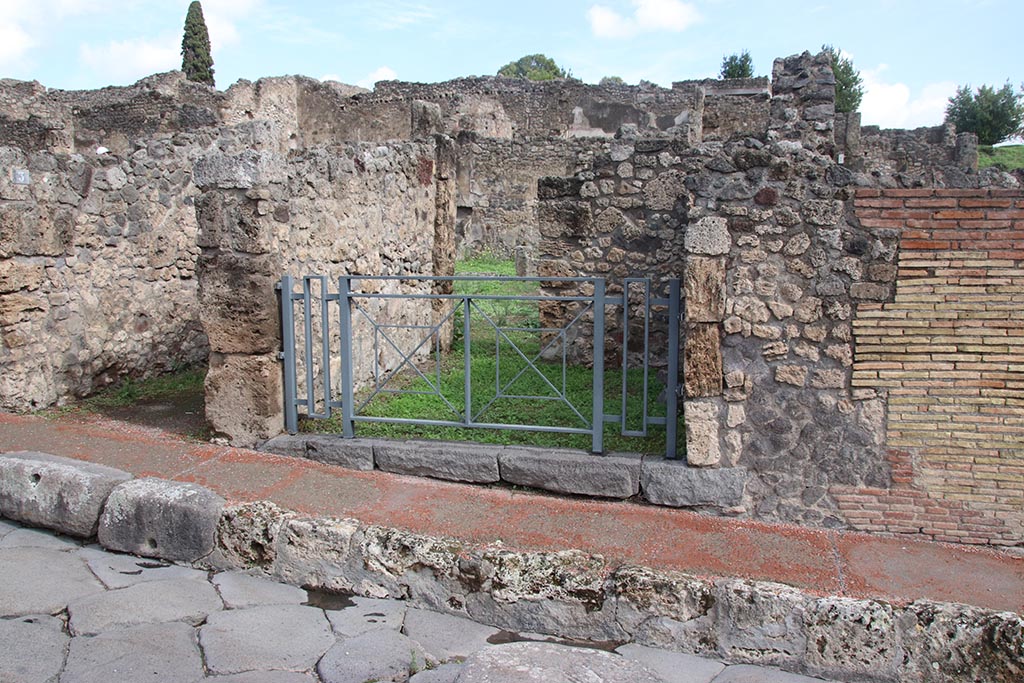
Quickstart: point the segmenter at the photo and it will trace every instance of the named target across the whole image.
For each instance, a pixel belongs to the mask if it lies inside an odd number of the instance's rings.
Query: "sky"
[[[904,128],[941,124],[948,97],[961,85],[1001,85],[1008,80],[1017,88],[1024,80],[1024,55],[1019,38],[1024,25],[1024,3],[1020,0],[845,0],[763,1],[716,0],[377,0],[284,2],[276,0],[202,0],[211,39],[217,88],[224,90],[237,80],[294,74],[370,87],[376,80],[435,82],[463,76],[495,74],[501,66],[526,54],[543,53],[586,83],[617,75],[630,84],[645,80],[669,87],[673,81],[717,77],[724,57],[747,49],[752,56],[756,75],[770,75],[773,59],[833,44],[854,61],[867,90],[861,108],[863,125]],[[153,73],[181,68],[180,45],[189,0],[0,0],[0,78],[35,80],[50,88],[87,89],[130,84]]]

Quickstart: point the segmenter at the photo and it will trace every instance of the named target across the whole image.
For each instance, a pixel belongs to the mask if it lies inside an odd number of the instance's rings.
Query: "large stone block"
[[[721,409],[717,402],[709,400],[691,400],[684,403],[684,414],[686,426],[686,438],[687,460],[690,465],[697,466],[710,466],[717,465],[721,459],[720,437],[721,415]]]
[[[173,482],[152,478],[144,478],[123,483],[111,492],[101,518],[98,533],[100,544],[109,549],[138,555],[190,562],[201,559],[213,551],[217,526],[225,500],[207,488],[191,484]]]
[[[684,240],[686,251],[693,254],[714,255],[723,255],[729,252],[731,245],[731,238],[729,234],[727,218],[720,216],[708,216],[687,227]]]
[[[641,463],[640,458],[601,456],[575,452],[513,447],[505,449],[498,455],[501,479],[510,483],[563,493],[620,498],[627,498],[638,494]]]
[[[275,182],[282,182],[287,178],[286,164],[281,157],[271,152],[251,149],[236,153],[214,152],[198,159],[193,167],[193,180],[196,186],[202,189],[229,189],[233,188],[246,189]]]
[[[374,460],[378,469],[396,473],[478,483],[491,483],[499,481],[498,448],[462,443],[410,441],[404,442],[387,442],[381,441],[374,446]]]
[[[209,369],[205,384],[206,417],[215,430],[229,437],[234,446],[250,446],[280,432],[284,423],[281,373],[278,360],[272,355],[227,355],[211,352]]]
[[[276,286],[283,273],[283,268],[277,258],[269,255],[257,256],[219,252],[204,252],[197,263],[200,318],[213,352],[247,354],[271,353],[280,350],[280,314]]]
[[[720,258],[695,257],[688,258],[686,265],[686,272],[684,281],[686,320],[690,322],[721,322],[725,316],[725,297],[726,281],[725,260]]]
[[[723,366],[719,325],[714,323],[692,323],[687,325],[684,347],[684,379],[686,395],[691,398],[717,396],[722,394]]]
[[[644,498],[655,504],[676,507],[700,506],[731,507],[741,504],[747,472],[741,468],[724,468],[708,469],[692,468],[682,462],[652,459],[644,460],[641,472],[641,491]]]
[[[337,435],[310,435],[306,441],[306,457],[311,460],[355,470],[368,471],[374,469],[374,449],[377,442],[367,439],[347,439]]]
[[[46,527],[72,536],[89,537],[95,535],[103,506],[114,487],[130,479],[129,473],[109,467],[38,452],[17,452],[0,456],[0,514],[7,518],[33,525]]]
[[[868,600],[834,597],[825,597],[812,602],[807,608],[804,617],[808,644],[805,657],[805,666],[809,671],[819,675],[861,676],[863,680],[889,680],[897,670],[902,654],[898,646],[892,607],[887,604]]]

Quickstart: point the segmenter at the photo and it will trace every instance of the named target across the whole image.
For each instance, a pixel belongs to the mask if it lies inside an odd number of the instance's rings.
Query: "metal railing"
[[[375,422],[590,435],[592,452],[602,453],[605,423],[618,423],[623,436],[647,436],[649,426],[665,427],[667,457],[676,458],[679,383],[680,280],[666,280],[667,297],[654,297],[650,279],[632,278],[622,282],[621,291],[610,295],[604,278],[556,278],[584,293],[571,295],[443,293],[448,283],[498,283],[509,286],[550,282],[553,278],[388,276],[341,276],[333,293],[327,276],[316,275],[297,278],[285,275],[279,282],[283,346],[285,428],[295,434],[302,408],[306,418],[327,420],[339,410],[343,436],[354,437],[356,422]],[[488,420],[488,412],[502,400],[551,401],[576,424],[518,424]],[[366,407],[383,394],[421,394],[438,399],[451,418],[416,418],[366,414]],[[664,417],[650,414],[652,309],[657,309],[666,326],[659,339],[668,347],[659,359],[665,366]],[[517,324],[494,314],[500,301],[516,305],[557,306],[566,315],[548,326]],[[494,340],[495,386],[481,399],[478,381],[473,378],[472,345],[481,343],[481,334]],[[460,341],[463,360],[463,385],[460,397],[442,387],[442,368],[452,338]],[[621,401],[618,413],[605,413],[606,350],[621,357]],[[589,407],[572,401],[567,390],[567,368],[580,363],[581,348],[591,380]],[[640,371],[642,415],[627,415],[627,377]],[[641,330],[640,368],[630,368],[631,324]],[[396,300],[415,310],[412,322],[391,319],[386,310]],[[617,310],[612,326],[622,338],[619,349],[605,349],[610,328],[607,308]],[[523,378],[532,380],[545,393],[521,394],[515,389]],[[357,355],[373,368],[356,370]],[[380,360],[389,354],[395,359],[390,365]],[[536,335],[537,342],[523,342]]]

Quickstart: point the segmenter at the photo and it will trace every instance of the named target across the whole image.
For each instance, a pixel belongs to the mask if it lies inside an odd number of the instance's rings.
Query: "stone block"
[[[684,413],[686,432],[687,462],[693,466],[715,466],[721,461],[721,453],[719,437],[720,429],[720,407],[715,401],[703,400],[692,400],[684,402]]]
[[[72,638],[61,680],[70,683],[109,683],[113,681],[201,681],[204,675],[203,658],[195,641],[194,628],[181,622],[150,624],[108,632],[92,637]]]
[[[687,226],[684,241],[686,251],[692,254],[715,255],[727,255],[731,246],[731,240],[728,229],[728,219],[720,216],[706,216],[694,224]]]
[[[402,629],[405,634],[421,645],[427,653],[440,661],[448,661],[454,659],[464,659],[474,652],[491,644],[489,639],[500,634],[498,629],[464,618],[421,609],[410,608],[406,613]]]
[[[806,597],[798,590],[784,585],[735,579],[717,582],[714,593],[719,619],[719,647],[729,661],[752,662],[776,666],[797,666],[803,657],[807,644],[803,618]]]
[[[725,667],[721,662],[689,654],[642,646],[634,643],[619,646],[615,652],[630,660],[636,661],[657,674],[666,682],[681,681],[697,683],[712,683]],[[680,678],[681,672],[685,672],[685,678]]]
[[[223,609],[224,605],[216,590],[209,582],[185,579],[144,582],[126,588],[90,595],[71,602],[68,606],[68,625],[70,633],[75,636],[88,636],[146,623],[157,623],[181,621],[196,625],[202,622],[212,613]]]
[[[280,432],[284,422],[280,364],[274,355],[229,355],[211,352],[209,360],[210,365],[205,384],[206,417],[215,430],[227,436],[234,446],[250,446]]]
[[[197,159],[193,168],[193,180],[196,186],[202,189],[247,189],[276,182],[283,182],[287,176],[286,166],[282,158],[270,152],[251,149],[236,153],[213,152]]]
[[[684,284],[685,298],[686,320],[690,322],[719,322],[725,318],[725,295],[726,283],[725,260],[720,258],[708,258],[694,256],[687,260]]]
[[[65,550],[30,547],[0,549],[0,606],[0,617],[16,617],[25,615],[56,614],[64,610],[71,601],[89,595],[103,592],[105,588],[80,557]]]
[[[820,675],[862,676],[871,680],[887,680],[895,674],[902,655],[898,646],[892,606],[875,601],[825,596],[808,605],[804,616],[807,639],[814,646],[806,648],[805,665],[808,671]]]
[[[275,288],[283,272],[283,267],[276,257],[268,255],[259,256],[218,252],[203,252],[197,263],[200,320],[209,339],[211,351],[219,353],[252,354],[275,354],[280,348],[280,318],[278,296]]]
[[[432,442],[421,441],[387,442],[381,441],[374,446],[374,461],[379,469],[395,473],[477,483],[493,483],[500,479],[498,464],[498,448],[464,443]]]
[[[316,665],[317,672],[324,683],[359,683],[373,681],[407,681],[409,675],[427,666],[427,655],[417,642],[398,632],[389,630],[380,630],[340,641],[330,649]],[[438,662],[430,661],[432,665]]]
[[[541,202],[538,206],[538,213],[539,231],[542,236],[551,238],[572,237],[576,238],[592,236],[594,232],[594,225],[592,213],[589,204],[583,202],[561,199],[554,199]]]
[[[278,669],[300,671],[311,669],[336,640],[322,609],[297,605],[269,605],[213,613],[199,631],[199,641],[204,652],[206,665],[211,674],[220,675],[249,671]]]
[[[355,470],[368,471],[374,469],[374,441],[367,439],[346,439],[337,435],[311,435],[306,440],[306,457],[311,460]]]
[[[637,458],[602,456],[578,452],[511,447],[503,450],[498,456],[501,479],[510,483],[562,493],[620,498],[627,498],[638,494],[641,461]]]
[[[718,323],[692,323],[687,325],[684,349],[684,379],[686,396],[693,398],[698,397],[719,396],[722,392],[723,373],[721,339]]]
[[[305,444],[310,437],[310,434],[281,434],[270,439],[259,445],[257,451],[292,457],[305,458],[307,449]]]
[[[618,655],[594,649],[570,647],[551,643],[531,642],[519,642],[493,646],[476,652],[466,660],[458,680],[499,683],[555,681],[629,681],[633,683],[665,683],[662,678],[638,662]]]
[[[741,504],[747,472],[741,468],[723,468],[705,469],[689,467],[684,462],[652,459],[644,460],[641,472],[641,491],[644,498],[654,504],[675,507],[699,506],[732,507]]]
[[[17,452],[0,456],[0,514],[10,519],[55,530],[69,535],[88,538],[95,535],[102,508],[112,490],[118,485],[131,479],[131,475],[120,470],[100,465],[38,452]]]
[[[0,293],[6,293],[15,292],[23,289],[30,290],[38,289],[44,280],[45,271],[42,263],[25,262],[14,259],[5,259],[0,262]]]
[[[61,621],[55,617],[43,616],[33,616],[20,619],[0,619],[0,642],[4,643],[4,647],[0,652],[0,680],[12,683],[33,683],[41,681],[58,681],[63,668],[70,637],[64,634]]]
[[[150,557],[189,562],[199,560],[212,552],[215,544],[215,534],[225,500],[220,496],[201,486],[152,478],[145,478],[122,483],[111,492],[101,518],[98,533],[99,543],[107,549]]]

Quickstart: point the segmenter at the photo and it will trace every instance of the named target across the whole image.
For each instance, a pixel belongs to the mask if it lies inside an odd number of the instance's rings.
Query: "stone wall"
[[[837,488],[832,491],[846,520],[859,529],[922,534],[937,540],[970,543],[1019,544],[1024,538],[1024,196],[1020,190],[863,190],[857,192],[856,214],[861,224],[873,230],[899,230],[900,242],[895,298],[891,302],[859,305],[854,326],[856,345],[852,382],[857,392],[875,393],[887,400],[886,437],[894,484],[893,488]]]
[[[767,77],[745,79],[708,79],[697,82],[705,92],[704,108],[702,122],[702,139],[709,141],[726,141],[735,136],[754,137],[763,137],[767,130],[770,112],[770,103],[772,95],[771,85]]]
[[[198,243],[202,250],[198,263],[199,301],[203,325],[210,338],[210,368],[206,384],[207,417],[215,428],[238,445],[249,445],[279,433],[283,425],[281,373],[278,353],[282,347],[276,284],[282,276],[327,275],[335,282],[338,275],[443,275],[452,273],[453,253],[455,158],[453,142],[447,138],[380,145],[318,146],[291,153],[280,147],[281,132],[264,121],[225,130],[215,150],[196,162],[196,183],[204,192],[196,207],[200,229]],[[430,302],[389,302],[362,303],[376,319],[393,324],[430,324],[434,314]],[[369,375],[377,362],[371,344],[357,342],[356,366]],[[394,282],[368,286],[374,291],[430,292],[429,285]]]
[[[0,408],[17,410],[36,409],[88,394],[122,376],[147,376],[200,361],[206,357],[206,338],[198,322],[195,273],[196,247],[195,191],[190,170],[196,150],[208,141],[200,134],[153,135],[127,155],[58,153],[0,147],[0,334]]]

